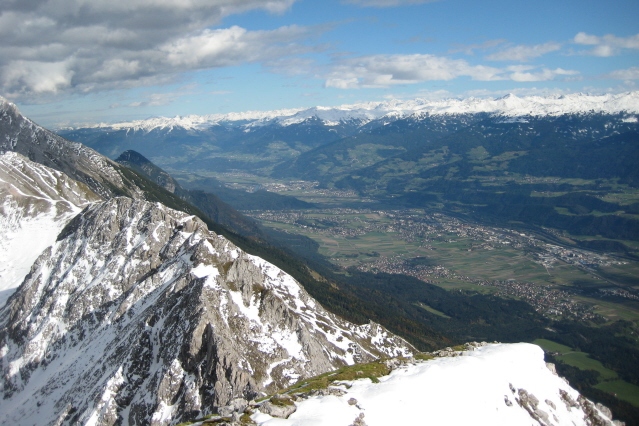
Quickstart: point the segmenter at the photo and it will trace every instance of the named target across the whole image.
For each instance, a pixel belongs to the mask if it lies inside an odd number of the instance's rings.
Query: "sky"
[[[21,111],[39,124],[52,128],[101,122],[109,123],[160,116],[207,114],[349,104],[362,102],[414,98],[432,99],[516,95],[552,95],[579,92],[598,94],[639,90],[639,3],[635,0],[539,0],[531,1],[481,0],[31,0],[0,0],[0,95],[17,104]]]

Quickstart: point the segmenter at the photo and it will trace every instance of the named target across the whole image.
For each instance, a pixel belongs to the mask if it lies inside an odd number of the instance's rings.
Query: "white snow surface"
[[[62,173],[33,162],[21,155],[13,152],[8,152],[0,155],[0,196],[2,200],[0,207],[0,307],[4,305],[9,297],[22,282],[34,262],[43,250],[55,242],[57,236],[62,229],[84,206],[99,199],[87,187],[69,178]]]
[[[331,126],[350,121],[356,121],[361,125],[371,121],[385,117],[394,120],[414,115],[418,116],[426,114],[435,115],[485,113],[515,117],[522,116],[556,116],[571,113],[624,113],[635,114],[639,113],[639,91],[616,94],[593,95],[581,93],[557,96],[529,96],[521,97],[511,94],[498,98],[482,98],[448,99],[432,101],[423,99],[393,100],[327,107],[320,106],[309,108],[286,109],[269,111],[250,111],[238,113],[161,117],[110,124],[101,123],[84,127],[104,128],[116,130],[139,130],[148,132],[156,129],[171,130],[175,128],[198,129],[223,124],[242,126],[248,130],[254,127],[275,123],[284,126],[300,123],[312,118],[318,118],[326,125]]]
[[[409,425],[445,425],[528,426],[540,424],[516,401],[522,388],[539,401],[537,409],[547,413],[549,425],[570,425],[579,426],[588,424],[584,418],[584,411],[574,407],[570,408],[560,393],[561,390],[576,402],[580,394],[568,385],[566,381],[551,372],[544,362],[542,349],[535,345],[520,342],[519,344],[493,344],[463,353],[464,356],[442,358],[410,364],[395,370],[389,375],[379,378],[380,383],[373,383],[369,378],[345,383],[341,387],[346,393],[342,396],[316,396],[297,403],[297,411],[287,419],[275,418],[259,412],[251,416],[260,426],[320,426],[351,425],[363,413],[363,420],[367,426]],[[357,404],[348,404],[353,397]],[[609,419],[600,412],[602,418]]]

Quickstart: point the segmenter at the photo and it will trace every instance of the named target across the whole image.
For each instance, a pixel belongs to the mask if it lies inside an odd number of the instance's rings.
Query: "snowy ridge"
[[[0,153],[0,197],[3,201],[0,207],[0,306],[4,305],[6,300],[20,284],[38,256],[44,249],[54,243],[59,231],[85,206],[100,199],[84,185],[72,180],[62,173],[33,162],[14,152]]]
[[[366,379],[342,383],[332,395],[315,396],[296,402],[297,410],[286,419],[278,418],[259,412],[252,415],[252,419],[260,426],[318,426],[351,425],[383,426],[390,425],[437,425],[460,424],[495,426],[527,426],[531,425],[552,426],[571,425],[576,426],[613,425],[609,410],[586,399],[550,370],[544,362],[543,351],[537,346],[525,343],[513,344],[492,344],[462,353],[462,356],[441,358],[423,362],[413,362],[395,369],[390,375],[379,378],[379,384]]]
[[[155,129],[171,130],[176,127],[192,130],[223,124],[233,124],[243,126],[248,129],[269,124],[276,124],[284,126],[301,123],[314,118],[318,119],[328,126],[335,126],[343,122],[356,121],[362,125],[374,120],[385,118],[396,120],[407,116],[486,113],[516,117],[521,116],[555,116],[564,114],[605,113],[615,114],[625,112],[631,114],[639,114],[639,92],[629,92],[620,94],[591,95],[582,93],[558,96],[533,96],[519,97],[512,94],[498,98],[482,98],[448,99],[433,101],[423,99],[403,100],[394,100],[328,107],[301,108],[269,111],[251,111],[239,113],[179,116],[171,118],[161,117],[114,124],[100,124],[90,127],[118,130],[136,130],[148,132]]]
[[[142,191],[130,183],[125,183],[122,176],[117,169],[117,164],[85,145],[67,140],[38,125],[22,115],[15,105],[0,97],[0,153],[11,151],[24,155],[36,162],[62,172],[71,178],[85,183],[98,195],[103,198],[108,198],[115,195],[114,187],[120,190],[126,190],[129,195],[136,198],[142,196]]]
[[[152,203],[124,198],[116,198],[89,206],[65,226],[54,244],[39,256],[23,284],[0,312],[0,348],[2,371],[0,410],[8,421],[25,424],[111,424],[116,420],[128,424],[168,424],[207,414],[237,397],[253,399],[262,391],[273,391],[291,384],[299,378],[316,375],[355,362],[365,362],[381,356],[409,355],[414,349],[376,324],[357,326],[337,318],[318,305],[288,274],[259,258],[244,253],[227,240],[208,231],[198,218]]]

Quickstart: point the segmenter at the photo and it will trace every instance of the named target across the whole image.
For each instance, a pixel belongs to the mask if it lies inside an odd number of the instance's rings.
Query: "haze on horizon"
[[[636,89],[639,76],[639,5],[635,1],[619,0],[603,3],[592,0],[517,2],[498,0],[479,2],[468,0],[329,0],[320,3],[307,0],[36,0],[32,1],[0,0],[0,86],[0,94],[18,105],[23,113],[45,126],[130,120],[158,116],[220,113],[347,104],[391,98],[439,98],[517,94],[617,93]]]

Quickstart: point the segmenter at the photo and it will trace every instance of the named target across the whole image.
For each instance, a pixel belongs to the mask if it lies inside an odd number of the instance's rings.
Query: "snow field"
[[[514,399],[519,397],[519,389],[524,389],[539,400],[538,408],[547,413],[551,424],[558,425],[585,425],[584,412],[575,408],[569,409],[561,397],[560,390],[565,391],[575,402],[580,395],[562,379],[551,372],[544,363],[542,350],[537,346],[525,343],[515,344],[495,344],[480,348],[459,357],[440,358],[401,367],[387,376],[379,378],[380,383],[375,384],[369,379],[363,379],[344,384],[345,396],[312,397],[296,404],[298,408],[288,419],[275,418],[263,413],[254,414],[251,418],[261,426],[321,426],[350,425],[363,413],[363,421],[369,426],[406,425],[447,425],[526,426],[540,424]],[[353,397],[357,404],[348,404]],[[511,402],[510,407],[506,402],[506,398]]]

